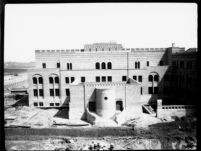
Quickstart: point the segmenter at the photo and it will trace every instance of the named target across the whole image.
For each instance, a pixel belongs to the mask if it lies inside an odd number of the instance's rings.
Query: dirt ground
[[[196,149],[196,139],[193,137],[184,137],[178,136],[173,137],[149,138],[144,138],[141,136],[135,136],[133,137],[102,137],[98,138],[88,137],[77,137],[69,138],[65,137],[61,138],[53,138],[38,140],[28,140],[30,141],[24,140],[6,140],[6,149],[9,150],[91,150],[99,150],[124,150],[157,149]]]
[[[192,117],[187,118],[175,119],[175,121],[169,122],[165,122],[153,124],[146,127],[135,127],[135,125],[133,130],[138,133],[134,136],[120,137],[116,136],[116,137],[112,136],[100,137],[74,137],[54,136],[48,137],[50,136],[25,136],[29,138],[21,139],[16,137],[14,138],[11,137],[7,139],[5,144],[7,150],[91,150],[125,150],[158,149],[176,149],[174,150],[181,149],[196,149],[197,144],[195,123]]]
[[[56,137],[34,136],[26,136],[30,139],[6,139],[5,145],[7,150],[91,150],[125,150],[148,149],[196,149],[197,142],[196,135],[196,125],[197,119],[194,117],[188,117],[178,118],[174,117],[166,119],[159,119],[148,114],[141,113],[136,116],[130,119],[124,123],[124,126],[132,127],[137,133],[137,135],[132,137],[118,137],[118,133],[116,137],[80,137]],[[55,117],[59,113],[59,115],[66,115],[62,113],[57,109],[52,109],[44,110],[32,107],[23,106],[19,106],[15,107],[10,106],[4,110],[5,118],[10,119],[6,122],[5,126],[14,125],[19,125],[35,127],[41,128],[45,128],[52,127],[55,118],[58,120],[63,120],[59,122],[64,122],[68,124],[73,124],[63,117]],[[79,124],[79,121],[74,121],[72,122]],[[138,113],[140,111],[136,110]]]

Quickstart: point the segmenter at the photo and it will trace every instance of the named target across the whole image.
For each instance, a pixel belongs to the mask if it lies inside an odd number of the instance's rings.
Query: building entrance
[[[116,110],[121,111],[123,111],[123,102],[121,101],[116,101]]]

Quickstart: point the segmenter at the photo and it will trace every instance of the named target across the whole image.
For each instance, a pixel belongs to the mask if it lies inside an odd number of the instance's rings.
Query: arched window
[[[149,61],[147,61],[147,66],[149,66]]]
[[[37,84],[37,78],[35,77],[33,77],[33,84]]]
[[[153,81],[153,76],[151,75],[149,75],[148,79],[149,81]]]
[[[103,61],[102,65],[102,69],[106,69],[106,65]]]
[[[135,62],[135,69],[137,69],[137,62]]]
[[[51,83],[52,85],[53,81],[53,77],[49,77],[49,83]]]
[[[157,82],[159,81],[159,76],[158,75],[154,75],[154,81],[158,81]]]
[[[71,69],[70,68],[70,66],[68,62],[67,64],[67,70]]]
[[[95,65],[96,67],[96,69],[100,69],[100,65],[97,61]]]
[[[39,84],[43,84],[43,78],[41,77],[39,77]]]
[[[140,69],[140,62],[138,62],[137,67],[138,65],[138,69]]]
[[[107,67],[108,69],[112,69],[112,63],[110,62],[108,62]]]
[[[55,77],[55,83],[59,83],[59,77]]]
[[[70,63],[70,68],[72,71],[72,63]]]

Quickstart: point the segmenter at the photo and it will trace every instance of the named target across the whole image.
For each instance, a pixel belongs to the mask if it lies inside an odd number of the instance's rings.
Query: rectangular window
[[[148,92],[149,94],[153,94],[153,87],[148,87]]]
[[[70,64],[68,62],[67,64],[67,70],[71,69],[70,68]]]
[[[69,83],[69,77],[65,77],[65,81],[68,85]]]
[[[147,61],[147,66],[149,66],[149,61]]]
[[[50,106],[54,106],[54,103],[50,103]]]
[[[127,81],[127,77],[126,76],[122,76],[122,81]]]
[[[74,82],[75,78],[73,77],[71,77],[71,83]]]
[[[163,60],[162,62],[161,60],[159,63],[160,66],[163,66],[164,64]]]
[[[170,80],[172,81],[176,81],[176,75],[172,74],[170,76]]]
[[[193,68],[198,69],[198,61],[195,61],[195,67]]]
[[[43,106],[43,102],[39,102],[39,106]]]
[[[194,63],[190,62],[189,65],[190,63],[189,67],[191,70],[193,65],[192,64]]]
[[[136,80],[137,80],[137,76],[133,76],[133,79]]]
[[[166,94],[168,94],[168,87],[164,87],[163,89],[163,93]]]
[[[50,89],[50,96],[54,96],[54,89]]]
[[[55,89],[55,95],[57,96],[61,95],[59,93],[59,89]]]
[[[38,96],[38,93],[37,89],[33,89],[34,96]]]
[[[138,76],[138,81],[141,82],[142,82],[142,76]]]
[[[167,73],[164,77],[164,81],[169,81],[169,75]]]
[[[42,63],[42,67],[45,68],[46,68],[46,63]]]
[[[154,94],[158,94],[158,87],[154,87]]]
[[[100,82],[100,77],[96,76],[96,82]]]
[[[183,69],[184,69],[184,61],[181,61],[180,64],[180,68]]]
[[[70,96],[70,90],[68,89],[66,89],[66,96]]]
[[[102,82],[106,82],[106,76],[102,76]]]
[[[172,64],[172,66],[176,66],[176,61],[173,61]]]
[[[192,63],[193,62],[189,61],[187,63],[187,69],[192,69]]]
[[[112,82],[112,76],[108,76],[107,79],[108,77],[108,82]]]
[[[81,77],[81,82],[85,82],[85,77]]]
[[[59,103],[55,103],[56,107],[57,106],[61,105]]]
[[[39,89],[39,96],[44,96],[43,89]]]
[[[38,103],[36,102],[34,102],[34,106],[38,106]]]
[[[57,68],[60,68],[60,63],[57,63]]]
[[[90,100],[89,105],[89,111],[95,112],[96,110],[96,102],[91,102]]]

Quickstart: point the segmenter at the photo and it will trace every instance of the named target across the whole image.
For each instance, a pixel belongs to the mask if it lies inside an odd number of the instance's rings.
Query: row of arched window
[[[136,60],[135,65],[135,69],[140,69],[140,62],[139,61],[137,62]]]
[[[102,63],[96,62],[95,67],[97,69],[112,69],[112,63],[110,62],[107,63],[103,62]]]
[[[159,80],[159,75],[155,74],[157,75],[149,75],[148,79],[150,82],[154,81],[158,82]]]
[[[33,84],[43,84],[43,77],[40,75],[34,75],[32,81],[33,79]],[[57,83],[58,85],[59,81],[59,77],[58,76],[53,74],[53,76],[52,74],[49,78],[49,82],[50,84]]]
[[[41,75],[37,74],[35,76],[34,74],[32,81],[33,79],[33,84],[43,84],[43,79]]]
[[[72,70],[72,63],[67,63],[67,70]]]
[[[39,84],[37,83],[42,84],[43,84],[43,78],[41,77],[33,77],[33,84]]]
[[[51,84],[55,83],[59,83],[59,77],[49,77],[49,83]]]
[[[38,75],[34,75],[33,78],[33,84],[43,84],[43,80],[42,76]],[[56,75],[51,75],[49,78],[49,82],[50,84],[57,83],[58,85],[59,81],[59,77]],[[153,81],[158,82],[159,80],[159,75],[157,74],[150,74],[148,77],[148,81],[153,82]]]

